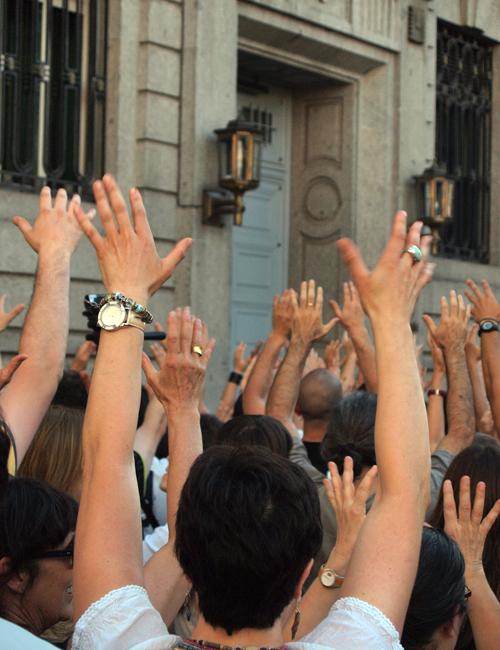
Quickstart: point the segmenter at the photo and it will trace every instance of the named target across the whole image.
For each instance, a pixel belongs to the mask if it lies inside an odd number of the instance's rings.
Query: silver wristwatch
[[[101,306],[98,315],[98,326],[107,331],[113,331],[128,326],[136,327],[144,332],[145,328],[145,323],[129,306],[118,300],[110,299]]]

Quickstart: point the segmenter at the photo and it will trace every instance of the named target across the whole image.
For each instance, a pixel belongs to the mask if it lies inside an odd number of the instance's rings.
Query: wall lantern
[[[213,190],[203,190],[203,223],[218,225],[224,225],[221,216],[225,214],[234,214],[234,225],[242,225],[242,219],[245,208],[243,202],[243,194],[247,191],[258,187],[260,179],[260,173],[261,153],[264,133],[254,124],[239,118],[228,123],[226,128],[214,130],[218,140],[219,186],[227,191]]]
[[[418,218],[422,220],[424,224],[430,227],[433,235],[432,248],[432,254],[437,255],[441,238],[439,231],[445,222],[452,218],[453,210],[454,178],[441,168],[434,162],[431,167],[425,170],[422,175],[415,177],[417,189],[417,211]]]

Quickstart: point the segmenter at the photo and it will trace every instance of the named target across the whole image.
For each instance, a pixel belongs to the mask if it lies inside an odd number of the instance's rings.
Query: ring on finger
[[[413,263],[416,264],[422,261],[423,257],[423,255],[422,251],[418,246],[414,245],[410,245],[403,251],[402,256],[406,253],[410,254],[411,255],[413,259]]]
[[[198,345],[193,345],[192,348],[192,352],[200,357],[203,356],[203,349]]]

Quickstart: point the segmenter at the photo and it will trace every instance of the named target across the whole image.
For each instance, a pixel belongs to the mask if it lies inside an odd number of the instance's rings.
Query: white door
[[[259,340],[266,339],[271,327],[271,312],[273,297],[287,286],[288,264],[289,181],[290,171],[291,97],[287,91],[276,90],[270,93],[255,95],[238,94],[238,110],[248,120],[259,124],[265,131],[265,143],[262,154],[261,179],[259,187],[255,190],[247,192],[244,196],[245,209],[242,226],[233,226],[231,320],[231,353],[237,343],[243,340],[250,348]]]

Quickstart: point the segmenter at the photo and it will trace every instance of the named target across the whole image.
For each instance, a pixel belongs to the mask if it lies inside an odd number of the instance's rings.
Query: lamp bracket
[[[224,215],[230,214],[234,215],[236,206],[233,192],[222,190],[203,190],[203,207],[202,220],[203,224],[222,227],[224,224]]]

